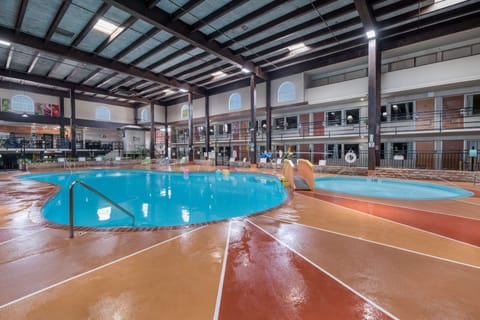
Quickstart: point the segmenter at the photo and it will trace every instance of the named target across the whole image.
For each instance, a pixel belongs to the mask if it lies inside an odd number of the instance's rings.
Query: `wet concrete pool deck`
[[[49,227],[40,216],[41,205],[56,192],[56,187],[44,183],[16,179],[13,173],[1,173],[0,181],[0,319],[298,319],[480,319],[478,296],[480,288],[480,186],[466,183],[457,184],[476,193],[473,197],[449,200],[421,201],[388,200],[350,196],[321,191],[311,192],[293,192],[289,201],[280,207],[257,215],[204,225],[151,231],[122,232],[106,231],[76,231],[74,239],[70,239],[67,229]],[[246,171],[279,174],[279,171],[252,169]],[[209,168],[190,166],[192,172]],[[169,170],[183,169],[162,167]]]

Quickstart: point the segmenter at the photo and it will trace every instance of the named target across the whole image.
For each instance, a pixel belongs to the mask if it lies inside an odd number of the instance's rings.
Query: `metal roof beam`
[[[22,25],[26,10],[28,4],[28,0],[22,0],[20,4],[20,7],[18,11],[16,20],[15,25],[15,30],[20,30]]]
[[[166,31],[181,39],[191,43],[196,46],[209,53],[227,61],[234,65],[248,69],[258,77],[264,79],[268,78],[266,74],[252,62],[244,59],[240,56],[234,55],[229,49],[223,48],[215,42],[209,42],[201,32],[196,31],[192,32],[189,25],[179,20],[175,21],[171,21],[169,14],[157,7],[149,8],[143,1],[131,0],[104,0],[104,1],[121,9],[153,25],[158,28]]]
[[[97,11],[75,39],[70,46],[74,47],[78,46],[80,43],[87,35],[91,30],[96,23],[98,22],[99,18],[105,14],[111,6],[110,4],[104,3]]]
[[[153,48],[149,51],[140,56],[134,60],[129,63],[132,65],[136,65],[145,60],[151,57],[156,54],[172,45],[178,41],[180,41],[175,37],[171,37],[165,41],[161,43],[156,47]]]
[[[113,93],[107,90],[101,89],[94,87],[88,86],[57,79],[31,74],[29,74],[12,70],[0,69],[0,76],[12,78],[25,80],[49,85],[64,88],[79,90],[81,91],[110,96],[113,97],[146,103],[150,103],[150,100],[142,98],[136,97],[127,97]]]
[[[189,45],[171,54],[166,56],[159,60],[147,66],[146,69],[153,70],[157,68],[163,64],[180,56],[184,54],[187,54],[196,48],[192,45]]]
[[[110,82],[119,74],[117,72],[111,73],[113,74],[108,75],[99,82],[101,83],[96,84],[95,87],[101,87]]]
[[[335,0],[317,0],[305,5],[291,12],[289,12],[277,18],[272,20],[265,24],[259,25],[259,26],[239,35],[239,36],[232,39],[222,44],[222,48],[227,48],[235,43],[251,37],[256,35],[270,28],[273,28],[279,24],[284,22],[306,14],[312,11],[312,5],[320,7],[329,4]]]
[[[63,64],[64,60],[65,59],[61,59],[57,61],[56,61],[52,67],[50,69],[47,74],[47,77],[51,77],[53,73],[54,72],[58,69],[61,64]]]
[[[206,0],[190,0],[190,1],[185,4],[186,5],[181,6],[178,10],[173,13],[172,12],[171,19],[173,21],[175,21],[179,19],[184,15],[205,1]]]
[[[66,0],[64,1],[63,1],[53,21],[50,25],[46,35],[45,38],[48,42],[49,41],[55,32],[64,15],[66,11],[70,5],[72,0]]]
[[[355,6],[364,26],[365,31],[374,30],[376,29],[377,22],[376,21],[371,4],[367,3],[369,2],[365,0],[354,0],[354,2]]]
[[[119,36],[128,29],[131,25],[137,21],[137,18],[136,18],[132,16],[129,18],[119,26],[118,26],[117,30],[121,30],[118,32],[114,32],[97,47],[94,51],[97,54],[101,52],[107,47]]]
[[[213,32],[207,36],[207,40],[210,41],[222,35],[228,31],[241,26],[248,22],[261,16],[265,14],[279,6],[291,0],[276,0],[269,3],[253,12],[242,17],[225,26],[220,29]]]
[[[116,61],[70,47],[58,43],[46,42],[41,38],[31,35],[0,26],[0,38],[10,42],[24,45],[35,49],[53,54],[76,61],[94,65],[129,75],[135,76],[144,79],[173,87],[180,88],[202,95],[204,94],[204,89],[197,86],[173,79],[142,69]]]
[[[69,96],[69,92],[56,89],[54,89],[38,86],[30,85],[23,83],[19,83],[11,82],[7,80],[0,80],[0,88],[8,89],[13,90],[26,91],[34,93],[38,93],[48,95],[65,97]]]
[[[39,59],[41,54],[39,53],[41,52],[37,52],[37,53],[33,59],[27,71],[27,73],[31,73],[35,67]]]
[[[247,0],[236,0],[230,2],[216,10],[212,12],[205,17],[201,19],[191,26],[191,30],[195,32],[196,31],[197,31],[204,26],[209,24],[211,22],[224,15],[230,11],[242,5],[247,2],[249,1]]]
[[[157,28],[153,27],[148,32],[144,34],[136,40],[134,41],[125,48],[116,54],[112,59],[115,60],[119,60],[121,59],[136,48],[152,38],[152,37],[160,31]]]
[[[13,56],[14,48],[14,47],[13,43],[10,47],[7,58],[5,66],[6,69],[9,69],[10,67]]]
[[[133,79],[135,78],[132,76],[127,76],[127,77],[117,82],[106,88],[106,90],[108,90],[110,91],[123,85],[127,83]]]

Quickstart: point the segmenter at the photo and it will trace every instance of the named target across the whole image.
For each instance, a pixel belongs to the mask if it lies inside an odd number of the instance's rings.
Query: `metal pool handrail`
[[[72,182],[69,188],[69,214],[70,238],[74,238],[74,195],[73,191],[76,184],[80,184],[88,190],[92,192],[105,200],[110,203],[115,207],[123,212],[132,218],[132,226],[136,225],[135,224],[135,215],[130,212],[106,196],[84,182],[80,180],[76,180]]]

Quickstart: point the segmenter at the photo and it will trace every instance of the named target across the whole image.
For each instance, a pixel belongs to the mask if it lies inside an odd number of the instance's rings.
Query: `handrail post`
[[[77,181],[75,181],[70,185],[69,190],[69,222],[70,238],[74,238],[74,201],[73,190],[75,185]]]
[[[69,188],[69,220],[70,238],[74,238],[74,186],[78,183],[88,190],[92,192],[105,200],[110,203],[115,207],[123,212],[132,218],[132,226],[136,225],[135,224],[135,215],[128,211],[124,208],[106,196],[80,180],[76,180],[72,182]]]

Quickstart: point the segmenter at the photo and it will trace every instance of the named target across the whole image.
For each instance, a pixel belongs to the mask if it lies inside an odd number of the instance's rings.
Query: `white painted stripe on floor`
[[[447,216],[462,218],[473,220],[480,220],[480,218],[471,217],[457,214],[438,211],[428,210],[424,208],[420,208],[406,205],[407,204],[399,204],[391,202],[388,202],[388,200],[380,198],[370,198],[366,199],[351,197],[342,194],[342,196],[338,195],[332,195],[320,193],[316,193],[319,195],[333,197],[342,199],[347,200],[351,200],[383,205],[406,209],[422,211],[426,213],[436,214],[440,215]],[[466,202],[460,200],[469,198],[453,198],[451,199],[438,199],[438,201],[445,201]],[[416,201],[437,201],[435,200],[413,200]],[[393,201],[410,201],[408,200],[392,200]],[[470,205],[471,203],[467,203]]]
[[[0,309],[2,309],[9,306],[51,289],[71,281],[94,272],[105,268],[130,258],[167,243],[182,237],[185,235],[195,232],[206,227],[207,226],[201,226],[197,228],[168,239],[153,245],[130,254],[126,256],[122,257],[110,262],[87,271],[61,281],[54,284],[31,293],[14,300],[2,305],[0,305]]]
[[[316,268],[330,277],[344,287],[367,302],[393,319],[398,320],[400,319],[395,316],[388,311],[360,293],[332,274],[318,265],[308,258],[299,252],[292,248],[281,240],[277,238],[267,231],[253,222],[249,219],[245,219],[250,223],[256,227],[288,249],[312,265]]]
[[[330,230],[308,225],[295,222],[287,221],[269,216],[263,216],[269,218],[273,220],[296,225],[325,232],[353,239],[370,243],[398,250],[403,251],[410,253],[424,256],[435,259],[468,267],[478,269],[480,269],[480,266],[473,265],[433,255],[417,251],[396,246],[367,239],[358,237],[351,235],[338,232]]]
[[[223,289],[224,279],[226,268],[227,261],[228,257],[229,241],[230,243],[231,227],[232,221],[230,220],[228,225],[228,229],[226,243],[223,262],[222,264],[222,268],[217,296],[215,309],[214,318],[216,320],[218,319],[221,302],[221,300]]]
[[[479,248],[479,246],[462,241],[442,235],[431,231],[426,230],[416,227],[403,223],[392,220],[386,218],[380,217],[370,213],[361,211],[357,209],[353,209],[345,206],[324,200],[312,197],[308,198],[313,199],[338,207],[339,207],[345,210],[348,210],[377,219],[378,219],[395,224],[400,225],[404,227],[413,229],[422,232],[426,233],[442,238],[452,241],[460,243],[463,245],[471,246],[475,248]],[[309,196],[301,195],[307,197]],[[409,208],[404,208],[407,209]]]
[[[21,235],[5,241],[4,242],[0,242],[0,245],[4,245],[11,242],[18,240],[25,237],[30,236],[37,233],[42,232],[46,230],[48,230],[48,228],[42,228],[42,229],[34,231],[30,233]]]

